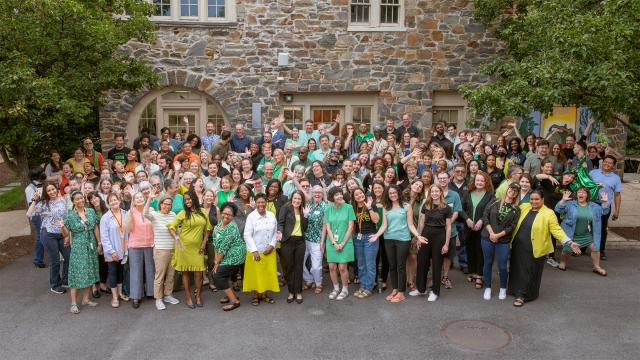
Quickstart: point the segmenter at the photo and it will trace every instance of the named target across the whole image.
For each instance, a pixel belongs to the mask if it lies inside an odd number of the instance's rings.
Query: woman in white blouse
[[[277,230],[277,220],[274,214],[266,210],[266,195],[260,194],[255,197],[256,209],[247,216],[244,231],[244,237],[247,247],[247,251],[245,263],[243,283],[243,292],[253,291],[252,305],[257,306],[261,300],[270,303],[276,302],[268,296],[268,291],[280,292],[277,274],[277,258],[275,250],[278,235]]]

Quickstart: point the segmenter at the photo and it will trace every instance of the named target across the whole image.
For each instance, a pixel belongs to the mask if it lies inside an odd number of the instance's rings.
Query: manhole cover
[[[508,332],[494,324],[485,321],[473,320],[460,320],[449,323],[443,328],[442,333],[450,343],[472,350],[478,350],[482,351],[497,350],[507,345],[511,342],[511,336]]]

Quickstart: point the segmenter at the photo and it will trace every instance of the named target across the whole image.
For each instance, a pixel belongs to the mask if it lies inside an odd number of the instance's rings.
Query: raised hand
[[[308,216],[310,212],[310,207],[308,204],[302,209],[303,211],[303,215],[305,218],[308,217]]]
[[[562,200],[563,202],[567,202],[567,201],[571,200],[572,193],[570,191],[566,191],[563,193]]]
[[[602,203],[607,204],[609,202],[608,193],[604,191],[603,190],[600,194],[600,198]]]

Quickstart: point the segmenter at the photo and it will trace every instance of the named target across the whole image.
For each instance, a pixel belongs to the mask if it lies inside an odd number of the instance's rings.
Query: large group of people
[[[34,265],[50,268],[49,290],[59,295],[70,291],[72,313],[98,305],[97,298],[110,295],[113,309],[128,301],[136,309],[147,299],[154,299],[157,310],[180,303],[173,291],[184,288],[183,301],[190,310],[204,306],[203,289],[223,294],[219,300],[225,312],[240,307],[239,291],[250,293],[250,305],[273,304],[282,288],[288,303],[303,303],[306,294],[327,294],[330,300],[341,301],[351,295],[362,300],[380,292],[391,304],[406,301],[408,296],[424,296],[432,303],[454,286],[449,273],[458,268],[487,301],[492,297],[493,264],[498,269],[500,301],[512,294],[514,307],[537,299],[545,264],[566,272],[570,259],[589,252],[595,274],[608,275],[600,262],[606,259],[607,222],[620,216],[621,182],[614,169],[620,155],[608,144],[585,143],[590,126],[580,138],[568,133],[565,143],[553,143],[530,134],[523,138],[514,124],[501,135],[468,130],[458,132],[455,125],[438,122],[430,130],[414,127],[410,114],[404,114],[398,128],[392,119],[370,131],[369,124],[340,123],[340,118],[318,126],[308,119],[300,129],[284,125],[282,117],[271,120],[260,136],[249,137],[241,123],[215,134],[213,124],[207,124],[205,134],[175,134],[163,127],[157,137],[145,128],[128,149],[123,135],[115,135],[115,146],[104,154],[93,149],[93,140],[86,138],[66,162],[60,153],[52,149],[49,161],[31,172],[32,183],[26,188],[27,214],[37,231]]]

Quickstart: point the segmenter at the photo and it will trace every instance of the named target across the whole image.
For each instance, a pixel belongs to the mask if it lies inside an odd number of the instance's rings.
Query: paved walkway
[[[411,298],[401,304],[390,304],[379,294],[365,300],[349,297],[343,301],[329,301],[327,291],[317,296],[306,290],[304,304],[285,303],[286,290],[274,296],[276,303],[251,306],[249,294],[240,295],[242,306],[230,313],[223,312],[218,301],[222,294],[206,291],[203,295],[204,308],[189,309],[183,304],[167,306],[167,310],[157,312],[152,301],[145,300],[137,310],[125,303],[118,309],[112,309],[104,294],[96,308],[83,307],[80,315],[68,313],[69,296],[52,294],[48,288],[49,269],[35,269],[27,256],[0,270],[1,297],[0,304],[0,347],[3,359],[89,359],[181,359],[195,356],[216,359],[484,359],[637,359],[640,352],[638,297],[640,286],[638,279],[640,252],[611,251],[606,266],[610,276],[603,278],[592,273],[588,257],[573,258],[566,273],[545,266],[539,298],[520,309],[511,306],[512,298],[500,302],[496,296],[490,301],[482,301],[482,292],[464,281],[461,271],[452,271],[453,290],[442,289],[440,301],[427,303],[425,297]],[[484,320],[501,327],[510,334],[510,343],[498,351],[471,351],[450,343],[442,334],[442,329],[455,320]],[[181,292],[174,295],[183,301],[185,295]]]
[[[27,212],[24,210],[17,210],[13,211],[5,212],[0,213],[0,243],[11,237],[24,236],[29,235],[31,231],[29,222],[25,214]]]

